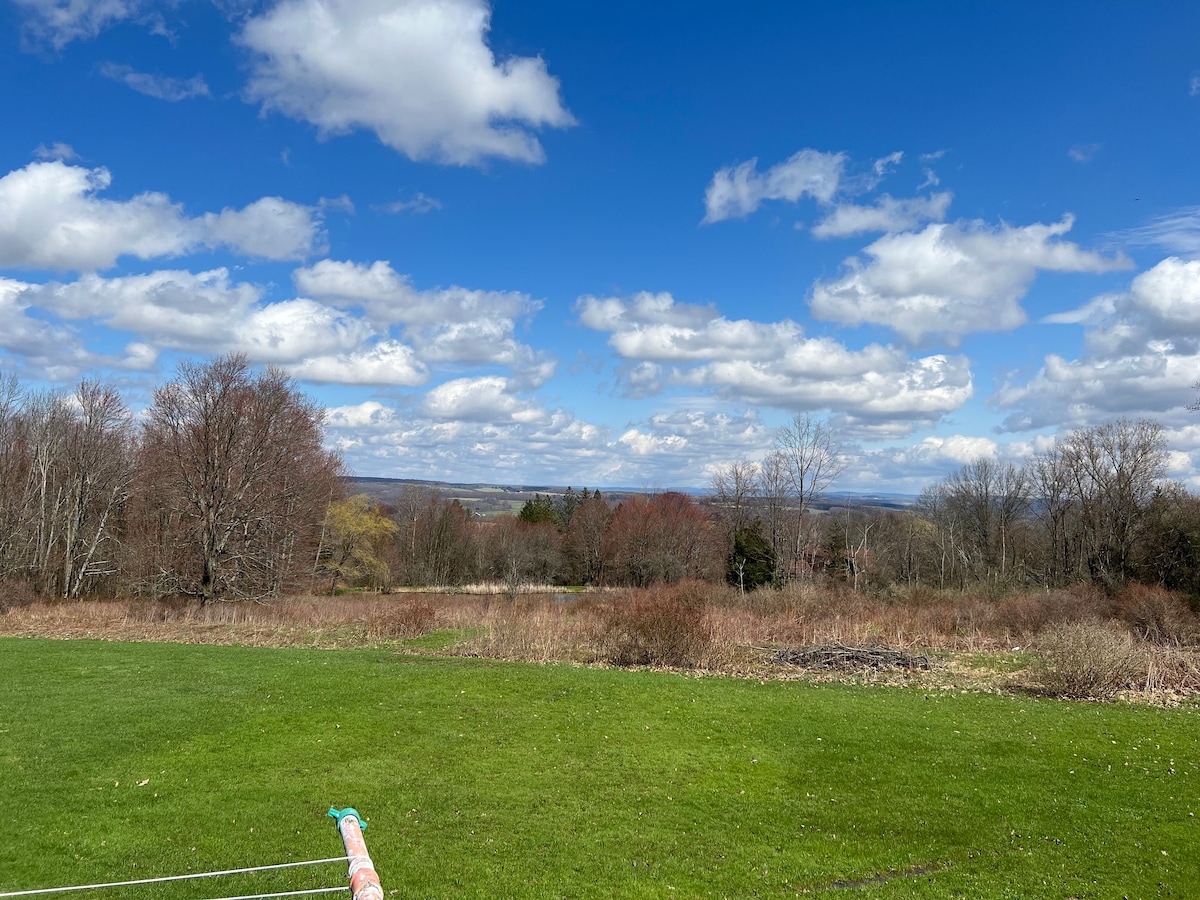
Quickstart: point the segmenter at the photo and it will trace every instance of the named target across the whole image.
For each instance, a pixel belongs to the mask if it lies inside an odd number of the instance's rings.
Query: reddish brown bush
[[[1005,631],[1010,638],[1027,638],[1055,625],[1069,623],[1098,622],[1110,617],[1113,609],[1112,602],[1102,590],[1092,585],[1081,584],[1068,589],[1022,594],[1000,601],[996,606],[993,622],[994,629]]]
[[[688,668],[697,666],[712,642],[712,629],[706,618],[706,602],[691,583],[627,593],[613,600],[601,610],[596,639],[603,658],[617,666],[644,665],[657,665]]]
[[[1155,644],[1167,646],[1181,646],[1195,644],[1200,636],[1200,622],[1184,598],[1161,587],[1131,584],[1118,596],[1116,604],[1118,616],[1141,638]]]
[[[415,637],[427,633],[432,630],[436,614],[434,607],[428,600],[418,595],[401,599],[388,600],[373,608],[368,615],[368,633],[371,638],[402,638]]]

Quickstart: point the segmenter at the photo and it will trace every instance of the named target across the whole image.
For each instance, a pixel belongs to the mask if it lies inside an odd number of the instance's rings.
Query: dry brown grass
[[[383,639],[415,636],[434,629],[438,615],[436,598],[388,597],[377,595],[356,595],[348,597],[302,596],[270,603],[215,603],[204,606],[176,599],[156,601],[142,599],[35,602],[0,616],[0,635],[198,643],[239,644],[266,646],[346,647]]]
[[[1200,653],[1196,648],[1195,616],[1180,597],[1152,590],[1130,591],[1114,600],[1091,588],[1034,592],[998,599],[918,589],[875,599],[836,585],[800,581],[783,590],[742,594],[724,585],[691,582],[648,590],[576,594],[523,594],[514,598],[481,591],[471,594],[408,593],[294,597],[268,604],[218,603],[203,607],[183,601],[111,600],[0,603],[0,635],[335,648],[371,645],[397,647],[434,631],[446,634],[419,646],[442,646],[441,653],[548,662],[664,665],[763,677],[784,677],[770,662],[769,648],[832,644],[884,646],[945,656],[1010,653],[1065,625],[1090,625],[1127,638],[1145,662],[1126,680],[1127,686],[1155,693],[1200,694]],[[978,688],[979,666],[971,672],[950,662],[932,676]],[[1006,676],[1001,666],[986,676],[994,687],[1004,685]],[[1040,639],[1043,657],[1049,643]]]
[[[565,604],[546,597],[519,597],[513,601],[494,599],[486,603],[478,616],[469,625],[465,622],[458,627],[483,627],[485,632],[469,644],[471,651],[487,657],[545,662],[562,661],[580,662],[587,661],[589,616]]]

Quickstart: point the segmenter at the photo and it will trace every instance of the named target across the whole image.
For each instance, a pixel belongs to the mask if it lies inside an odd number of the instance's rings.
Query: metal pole
[[[383,900],[384,896],[381,884],[368,853],[362,833],[367,825],[361,821],[357,809],[349,808],[341,810],[331,808],[327,815],[335,819],[344,844],[349,865],[350,886],[353,900]]]

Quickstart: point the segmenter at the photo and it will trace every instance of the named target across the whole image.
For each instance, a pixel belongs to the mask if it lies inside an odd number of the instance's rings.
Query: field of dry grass
[[[497,592],[372,594],[294,597],[272,603],[215,603],[203,608],[185,601],[101,600],[11,603],[0,615],[0,635],[334,649],[373,646],[447,655],[598,665],[648,665],[757,678],[809,678],[927,684],[931,687],[998,690],[1040,689],[1066,696],[1140,695],[1161,701],[1200,694],[1200,622],[1183,599],[1155,589],[1134,587],[1114,599],[1091,587],[991,598],[917,590],[900,597],[872,598],[833,586],[807,583],[743,596],[727,586],[695,582],[649,589],[571,594],[527,593],[511,598]],[[809,672],[778,662],[776,649],[819,646],[890,647],[929,655],[935,662],[930,671],[859,669]]]

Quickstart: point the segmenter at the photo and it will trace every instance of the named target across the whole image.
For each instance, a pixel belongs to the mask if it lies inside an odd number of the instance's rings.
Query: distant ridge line
[[[488,490],[512,493],[537,493],[562,494],[569,485],[525,484],[514,484],[479,482],[451,482],[427,479],[348,475],[342,479],[346,484],[393,485],[409,485],[448,490]],[[906,508],[914,506],[917,495],[892,492],[827,491],[817,501],[818,506],[825,507],[843,505],[865,505],[898,508]],[[696,497],[707,497],[711,492],[707,489],[696,488],[605,486],[597,487],[604,494],[649,494],[676,492]],[[598,489],[582,484],[569,486],[580,492],[585,486],[590,490]]]

